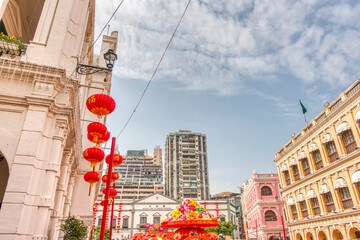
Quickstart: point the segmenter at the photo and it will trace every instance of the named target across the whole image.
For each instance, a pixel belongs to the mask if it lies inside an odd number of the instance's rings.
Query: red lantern
[[[90,123],[87,128],[88,132],[88,136],[89,135],[93,137],[93,142],[97,143],[97,139],[99,138],[103,138],[107,134],[107,130],[106,126],[101,123],[97,122],[92,122],[94,123]]]
[[[100,179],[100,174],[96,172],[92,171],[93,172],[87,172],[84,176],[84,180],[89,183],[90,183],[91,188],[93,185],[93,183],[95,183],[99,181]]]
[[[89,148],[85,150],[83,154],[84,158],[91,163],[91,167],[95,167],[97,163],[99,163],[104,159],[105,153],[101,149],[97,148]]]
[[[105,200],[102,200],[100,203],[101,206],[104,206],[105,202]]]
[[[110,188],[109,195],[110,198],[114,198],[117,194],[117,192],[114,188]],[[106,189],[108,188],[104,188],[102,191],[102,192],[105,196]]]
[[[104,94],[94,94],[88,98],[86,104],[89,111],[96,115],[97,115],[101,118],[102,116],[107,115],[113,112],[115,108],[115,102],[111,96]]]
[[[109,140],[110,136],[110,132],[107,132],[105,136],[100,138],[89,135],[89,132],[87,136],[90,141],[96,143],[98,145],[105,142]]]
[[[123,161],[123,160],[122,156],[118,154],[114,154],[113,161],[113,168],[118,165],[120,165]],[[109,164],[110,156],[111,155],[107,155],[105,159],[105,161],[108,165]]]
[[[119,175],[115,172],[112,172],[111,183],[114,183],[118,178],[119,180]],[[107,181],[107,174],[102,177],[102,182],[106,183]]]

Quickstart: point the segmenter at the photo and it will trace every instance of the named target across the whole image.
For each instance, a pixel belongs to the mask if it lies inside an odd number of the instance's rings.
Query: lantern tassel
[[[89,191],[89,197],[91,193],[91,186],[90,184]]]

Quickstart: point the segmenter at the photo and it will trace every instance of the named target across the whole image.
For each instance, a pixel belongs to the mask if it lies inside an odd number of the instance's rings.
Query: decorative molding
[[[66,120],[56,120],[55,130],[54,137],[52,138],[57,139],[64,141],[66,139],[68,131],[67,127],[68,125]]]

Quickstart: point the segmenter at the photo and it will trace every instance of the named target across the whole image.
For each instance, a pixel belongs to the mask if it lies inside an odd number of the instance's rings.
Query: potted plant
[[[11,37],[1,32],[0,35],[0,54],[7,53],[11,54],[20,55],[24,47],[21,41],[17,39],[15,38],[17,37],[11,36]]]

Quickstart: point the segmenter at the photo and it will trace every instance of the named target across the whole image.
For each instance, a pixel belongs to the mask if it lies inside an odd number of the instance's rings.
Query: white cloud
[[[155,79],[158,80],[165,79],[178,82],[184,89],[196,91],[207,91],[222,95],[233,95],[241,93],[245,86],[251,86],[251,81],[266,81],[279,74],[286,74],[300,80],[306,84],[313,84],[319,80],[331,87],[336,83],[344,87],[357,78],[360,55],[359,41],[360,37],[360,5],[355,1],[346,3],[334,1],[277,1],[251,0],[241,1],[234,0],[212,1],[203,1],[192,1],[189,8],[172,44],[166,55]],[[158,0],[154,1],[139,0],[124,2],[111,25],[111,29],[119,31],[118,60],[115,74],[122,78],[149,79],[184,9],[186,2],[178,0],[170,1]],[[113,10],[97,1],[97,27],[101,26]],[[114,9],[119,0],[112,5]]]

